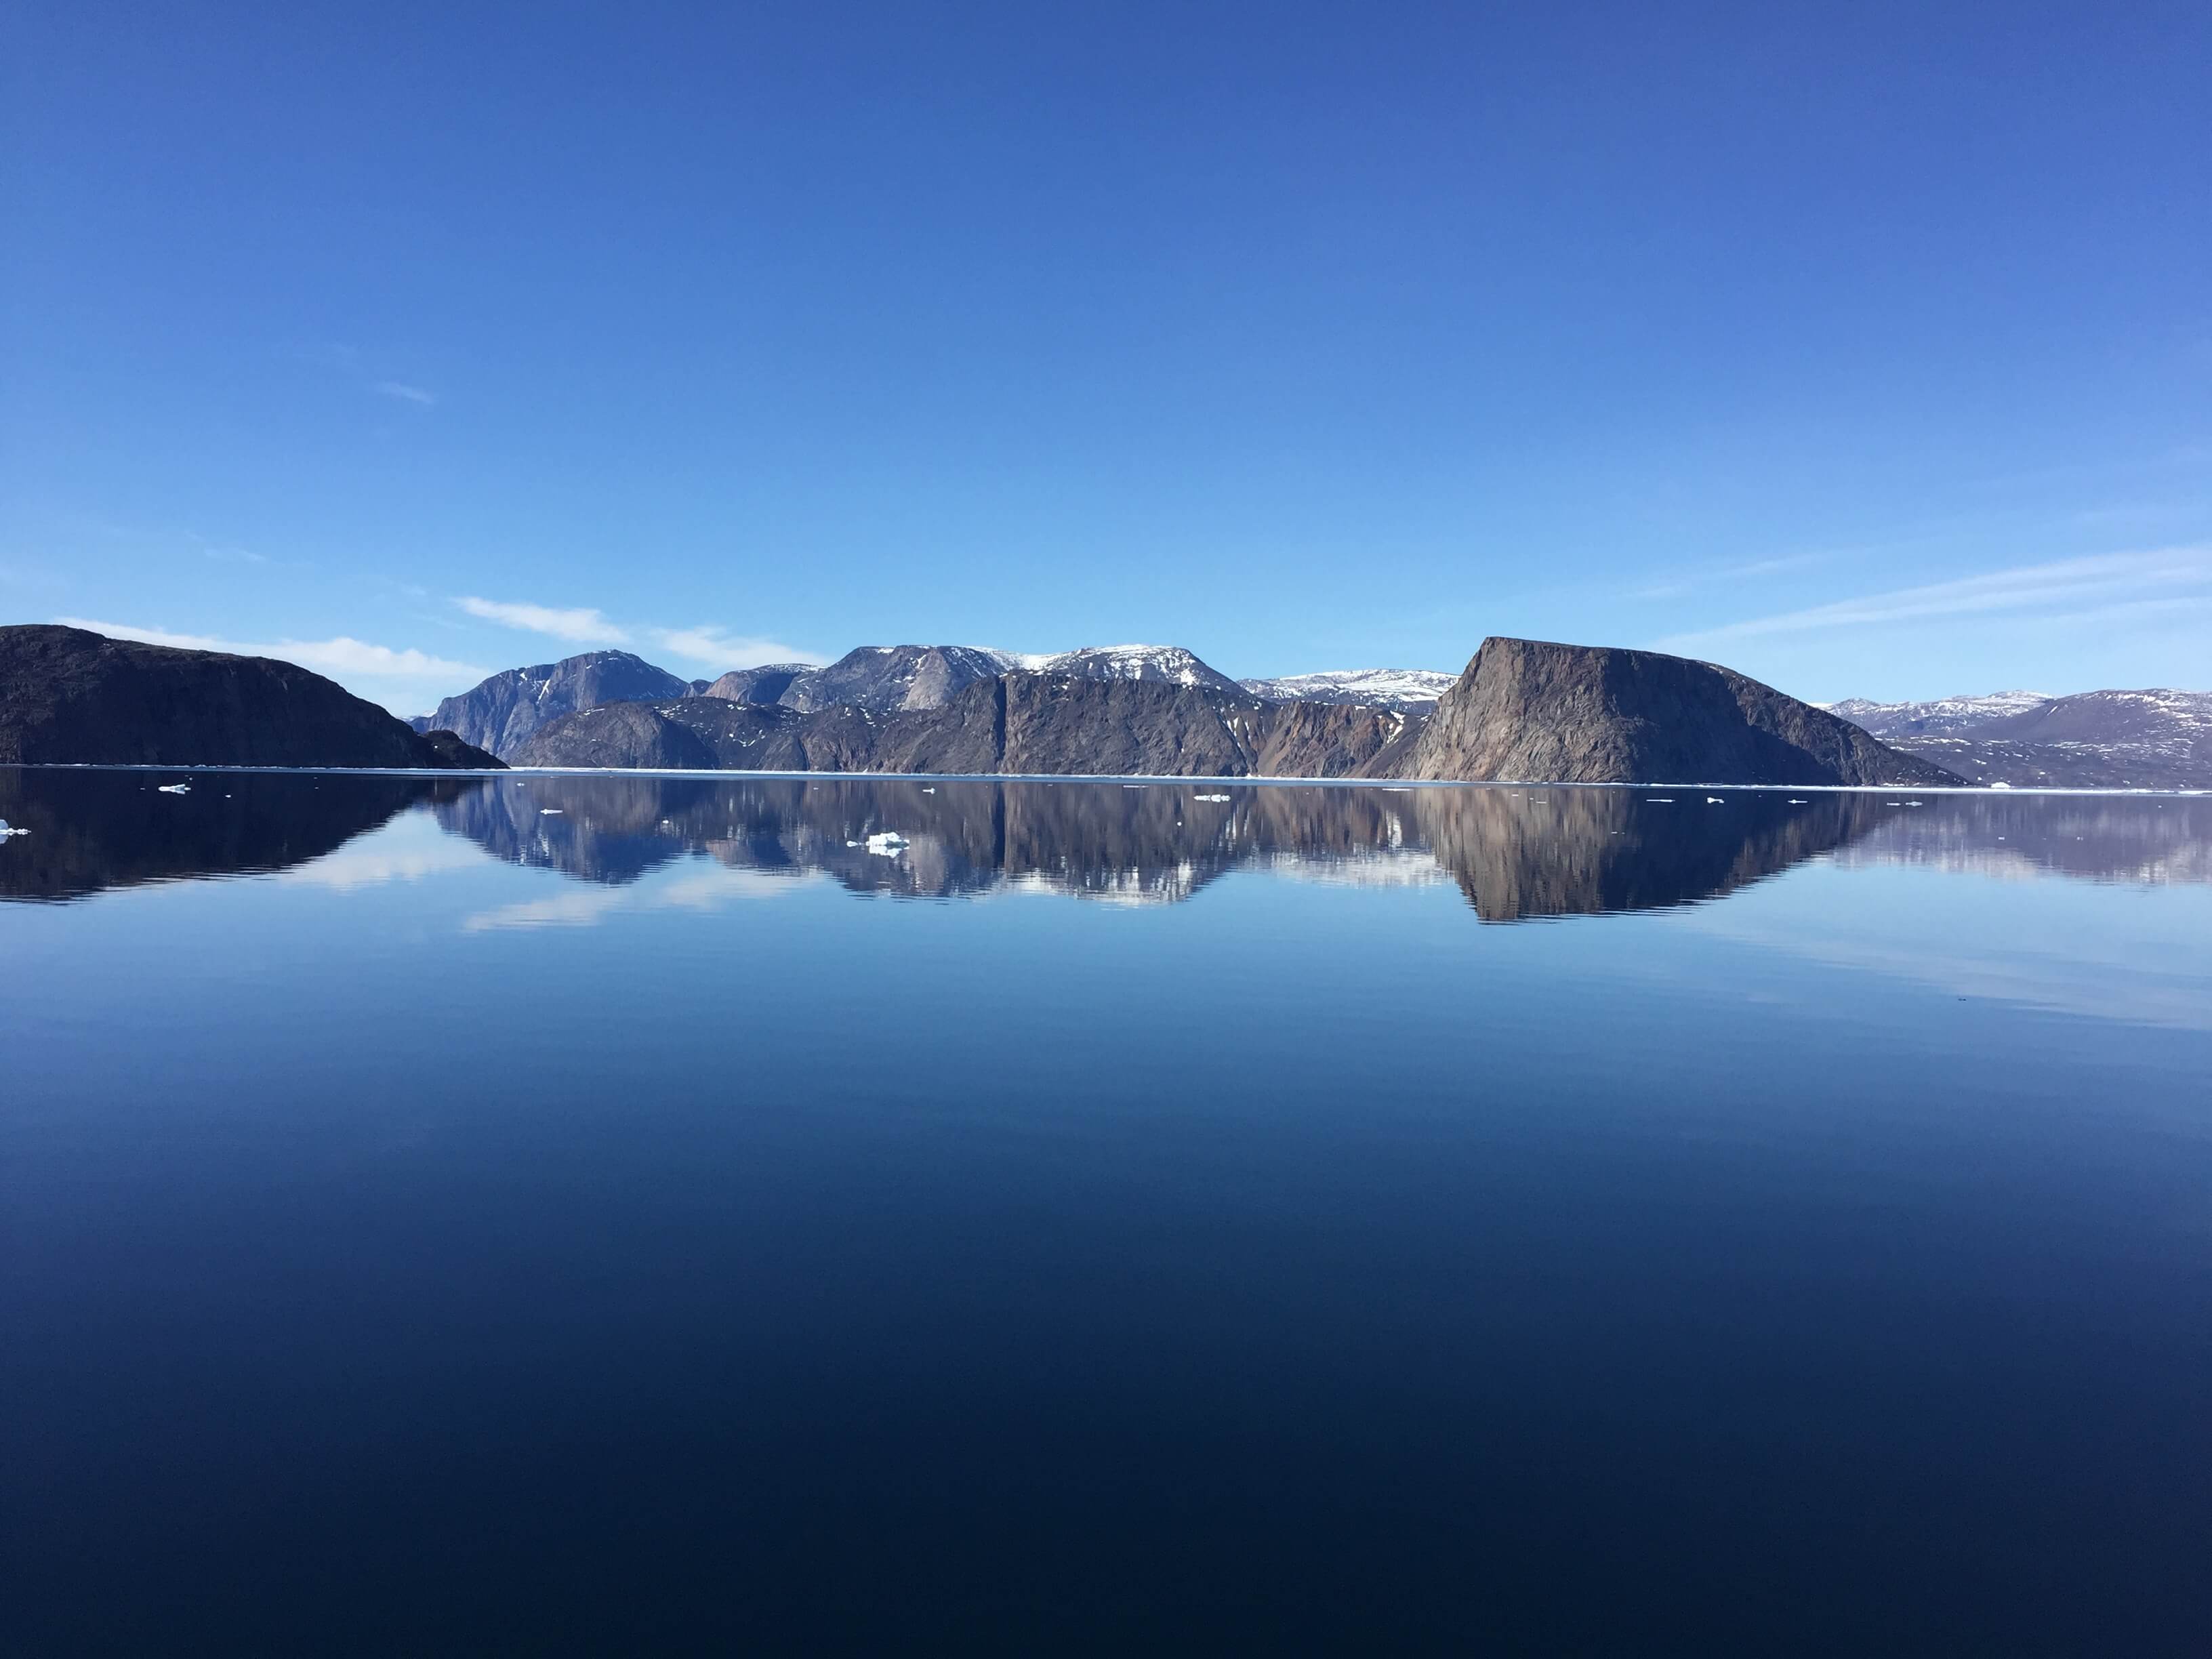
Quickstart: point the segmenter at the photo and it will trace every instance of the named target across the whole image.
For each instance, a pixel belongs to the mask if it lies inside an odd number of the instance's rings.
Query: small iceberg
[[[0,817],[0,842],[12,836],[27,836],[32,832],[25,829],[11,827],[7,820]]]
[[[1724,804],[1723,798],[1710,796],[1705,797],[1705,804]]]
[[[176,784],[158,787],[159,793],[181,795],[190,792],[190,784],[180,782]]]
[[[1194,800],[1202,802],[1216,802],[1225,803],[1231,799],[1231,796],[1224,792],[1220,793],[1200,793],[1194,796]]]
[[[872,854],[888,857],[896,857],[905,850],[909,844],[907,838],[896,832],[887,831],[869,835],[865,844],[867,851]]]
[[[540,816],[563,815],[563,809],[548,807],[539,809]]]
[[[928,786],[922,788],[921,793],[937,793],[934,786]]]
[[[1789,798],[1787,804],[1795,805],[1800,805],[1809,804],[1804,798]]]

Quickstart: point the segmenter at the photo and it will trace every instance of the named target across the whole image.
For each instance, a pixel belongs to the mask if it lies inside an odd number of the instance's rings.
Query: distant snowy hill
[[[1103,647],[1087,647],[1057,653],[994,653],[1007,671],[1069,674],[1088,678],[1146,681],[1237,693],[1239,684],[1210,666],[1184,647],[1130,644]]]
[[[1958,696],[1928,701],[1886,703],[1855,697],[1821,707],[1883,739],[1920,734],[1960,736],[1989,721],[2025,713],[2053,700],[2050,694],[2028,690],[2008,690],[1978,696]]]
[[[1459,677],[1442,671],[1380,668],[1327,672],[1269,678],[1251,678],[1238,682],[1247,692],[1269,701],[1306,701],[1383,707],[1407,711],[1429,708]]]
[[[2212,787],[2212,693],[2156,689],[2100,690],[2057,697],[2024,690],[1887,705],[1855,698],[1831,705],[1831,711],[1898,747],[1929,758],[1977,782],[2002,782],[2016,787],[2193,788]]]

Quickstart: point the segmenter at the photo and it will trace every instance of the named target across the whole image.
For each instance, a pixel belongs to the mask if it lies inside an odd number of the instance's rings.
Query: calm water
[[[183,797],[155,792],[179,774],[2,771],[0,937],[0,1498],[8,1652],[1384,1651],[2203,1654],[2212,1620],[2212,800],[1323,787],[202,775]]]

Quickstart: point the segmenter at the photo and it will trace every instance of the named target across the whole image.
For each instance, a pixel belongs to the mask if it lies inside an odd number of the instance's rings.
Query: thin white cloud
[[[2150,551],[2099,555],[2023,566],[1966,578],[1895,590],[1674,635],[1657,642],[1663,649],[1685,650],[1747,637],[2002,613],[2020,616],[2179,597],[2212,587],[2212,547],[2185,546]]]
[[[707,625],[684,629],[657,628],[648,630],[661,649],[687,661],[727,670],[754,666],[767,663],[800,662],[817,665],[825,659],[769,638],[731,635],[717,626]]]
[[[406,383],[392,380],[382,380],[371,383],[369,389],[384,397],[426,407],[434,405],[439,401],[435,393],[424,388]]]
[[[368,676],[396,678],[473,682],[487,677],[489,671],[479,666],[437,657],[413,648],[397,649],[341,635],[321,641],[284,639],[266,642],[236,641],[212,636],[184,634],[167,629],[70,617],[55,617],[58,623],[117,638],[170,647],[279,659],[335,677]]]
[[[471,616],[512,628],[580,643],[629,644],[631,635],[593,607],[558,608],[523,602],[501,602],[471,596],[455,598],[454,604]]]
[[[1754,579],[1820,563],[1838,556],[1832,551],[1817,551],[1772,557],[1726,566],[1714,566],[1679,573],[1637,591],[1637,599],[1653,600],[1679,597],[1693,589],[1723,580]]]

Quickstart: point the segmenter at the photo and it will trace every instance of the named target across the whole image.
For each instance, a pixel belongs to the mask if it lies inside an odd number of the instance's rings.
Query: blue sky
[[[25,0],[0,62],[0,621],[70,619],[271,650],[410,712],[496,668],[619,643],[685,673],[909,640],[1042,650],[1137,640],[1182,642],[1234,675],[1380,665],[1457,668],[1489,632],[1683,650],[1816,698],[2212,681],[2212,6],[1216,5],[244,6]]]

